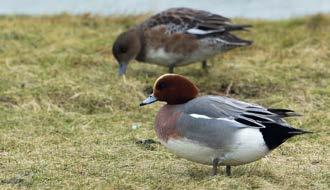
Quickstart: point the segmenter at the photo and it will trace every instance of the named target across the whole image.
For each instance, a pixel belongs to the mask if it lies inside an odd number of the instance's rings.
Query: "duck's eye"
[[[126,53],[127,51],[127,47],[125,47],[121,46],[119,49],[120,52],[122,53]]]
[[[166,83],[162,82],[161,82],[157,85],[157,89],[160,90],[161,90],[167,87]]]

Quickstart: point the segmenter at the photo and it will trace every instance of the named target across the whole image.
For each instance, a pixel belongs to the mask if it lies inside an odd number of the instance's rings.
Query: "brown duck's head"
[[[194,99],[198,94],[198,89],[191,81],[184,77],[180,75],[176,74],[164,74],[158,78],[154,84],[153,89],[153,94],[152,94],[145,100],[139,105],[141,106],[146,105],[158,101],[163,101],[170,105],[181,104],[188,102],[190,100]]]
[[[113,45],[112,52],[119,65],[119,69],[118,74],[123,76],[126,72],[126,70],[128,63],[136,58],[140,52],[141,48],[141,43],[139,35],[139,31],[135,29],[131,29],[127,31],[120,34],[117,38]]]

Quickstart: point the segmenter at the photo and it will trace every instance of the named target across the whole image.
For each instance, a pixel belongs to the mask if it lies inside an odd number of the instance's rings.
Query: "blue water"
[[[172,7],[188,7],[206,10],[229,17],[261,18],[266,19],[282,19],[318,13],[330,13],[330,0],[92,0],[10,0],[0,0],[0,14],[27,14],[31,15],[67,13],[74,14],[90,13],[104,15],[131,14],[137,14],[149,12],[157,12]]]

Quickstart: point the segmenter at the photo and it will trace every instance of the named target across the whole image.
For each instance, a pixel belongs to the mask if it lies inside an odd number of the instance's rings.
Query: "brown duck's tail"
[[[227,45],[240,46],[248,46],[252,44],[253,42],[254,41],[242,39],[228,32],[229,33],[227,33],[220,35],[216,36],[225,43],[229,44]]]

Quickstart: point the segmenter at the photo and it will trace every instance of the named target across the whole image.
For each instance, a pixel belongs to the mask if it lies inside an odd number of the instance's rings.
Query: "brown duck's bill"
[[[151,94],[148,98],[146,98],[141,104],[140,102],[140,106],[142,106],[154,103],[154,102],[158,101],[156,97],[155,96]]]
[[[125,75],[127,66],[127,63],[119,63],[119,67],[118,74],[120,76]]]

